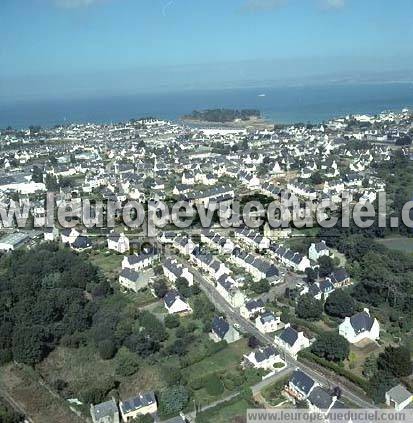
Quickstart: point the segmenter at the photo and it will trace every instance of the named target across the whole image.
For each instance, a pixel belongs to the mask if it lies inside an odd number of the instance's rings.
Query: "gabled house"
[[[240,309],[240,315],[246,319],[249,319],[259,314],[263,313],[265,309],[263,301],[260,299],[248,300]]]
[[[292,328],[290,324],[286,324],[284,330],[279,335],[275,337],[274,341],[276,345],[280,346],[282,348],[294,357],[297,357],[298,352],[310,346],[310,340],[305,336],[303,332],[299,332]]]
[[[275,371],[275,367],[273,366],[277,364],[276,369],[278,371],[285,367],[286,365],[285,361],[281,357],[279,351],[272,345],[267,346],[251,352],[247,355],[244,355],[243,363],[244,367],[251,367],[259,369],[263,369],[271,371]],[[282,364],[284,366],[278,366],[278,364]]]
[[[120,423],[118,407],[113,397],[111,400],[95,405],[92,404],[90,407],[90,412],[93,423]]]
[[[92,244],[91,240],[87,236],[81,235],[80,235],[71,243],[69,243],[70,248],[74,250],[79,252],[87,250],[92,248]]]
[[[149,269],[145,271],[138,272],[133,269],[129,268],[123,268],[120,273],[119,278],[119,283],[123,289],[127,290],[131,290],[137,292],[142,289],[147,287],[148,285],[154,277],[153,269]]]
[[[141,416],[148,415],[153,415],[157,410],[157,403],[154,392],[146,392],[148,393],[143,393],[136,396],[123,401],[120,401],[119,406],[121,412],[122,420],[126,423]]]
[[[113,250],[117,252],[122,254],[128,251],[129,251],[129,238],[124,235],[126,234],[122,233],[112,232],[108,235],[107,239],[108,245],[108,249]]]
[[[180,314],[184,315],[192,312],[190,305],[183,299],[177,291],[171,290],[165,295],[164,299],[164,304],[169,314]]]
[[[274,332],[278,330],[281,322],[280,318],[269,311],[266,311],[255,319],[255,325],[260,332],[264,334]]]
[[[363,312],[358,313],[350,317],[346,317],[343,323],[339,324],[339,334],[346,338],[350,343],[356,343],[360,341],[365,339],[369,339],[373,341],[379,339],[380,335],[380,326],[378,320],[370,315],[369,309],[365,308]]]
[[[135,254],[128,256],[124,257],[122,261],[122,268],[130,268],[136,271],[141,270],[152,265],[154,261],[155,261],[159,258],[159,254],[157,250],[149,252],[143,252],[139,254]]]
[[[224,340],[228,343],[232,343],[238,341],[241,337],[239,333],[222,317],[214,317],[212,323],[212,327],[210,335],[211,339],[215,342],[219,342]]]
[[[328,413],[334,405],[338,397],[332,395],[323,388],[317,385],[311,392],[307,399],[307,400],[309,406],[309,410],[319,413]]]
[[[328,279],[332,282],[335,288],[339,288],[351,285],[351,281],[350,277],[347,272],[344,268],[337,268],[333,273],[329,275]]]
[[[331,254],[329,249],[326,244],[324,240],[321,241],[317,243],[312,243],[309,248],[309,256],[310,260],[317,261],[320,257],[325,256],[330,256]]]
[[[185,267],[175,259],[167,257],[162,265],[163,270],[165,275],[167,279],[173,283],[175,283],[178,278],[182,278],[186,280],[189,286],[193,286],[193,279],[194,281],[193,275],[189,270],[189,269]]]
[[[292,397],[297,400],[302,400],[307,398],[315,387],[318,386],[318,383],[308,375],[299,369],[296,369],[291,376],[286,390],[288,394]]]
[[[386,405],[393,408],[397,411],[401,411],[407,407],[413,407],[413,394],[406,389],[403,385],[400,384],[395,386],[385,393],[385,399]]]
[[[238,288],[235,284],[235,281],[228,275],[224,274],[218,279],[216,287],[217,290],[220,294],[231,306],[235,308],[239,308],[243,306],[245,302],[245,296]]]

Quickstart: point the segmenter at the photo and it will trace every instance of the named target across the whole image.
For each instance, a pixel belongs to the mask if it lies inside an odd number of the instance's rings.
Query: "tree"
[[[296,307],[297,316],[303,319],[318,320],[321,316],[323,311],[323,307],[322,302],[316,299],[310,294],[305,294],[299,297]]]
[[[137,372],[139,368],[139,360],[137,356],[126,348],[125,347],[121,347],[115,357],[116,363],[116,374],[126,377],[131,375]]]
[[[161,299],[164,298],[164,297],[168,291],[168,287],[163,279],[162,279],[155,281],[153,285],[154,291],[156,296]]]
[[[306,268],[305,271],[308,283],[312,283],[315,282],[318,276],[318,271],[310,267],[308,268]]]
[[[365,359],[363,366],[363,370],[362,372],[364,377],[368,379],[372,378],[377,372],[378,370],[377,359],[375,356],[371,355]]]
[[[328,256],[322,256],[318,259],[319,269],[319,273],[320,277],[324,277],[330,275],[334,270],[334,263],[332,258]]]
[[[36,326],[28,327],[30,326],[20,327],[18,326],[14,328],[12,343],[13,358],[18,362],[31,365],[38,363],[47,355],[48,349],[46,342],[46,339],[43,328]]]
[[[98,349],[100,357],[104,360],[108,360],[114,357],[114,356],[116,352],[116,348],[115,344],[112,339],[108,339],[100,342],[98,346]]]
[[[170,329],[177,328],[180,324],[180,317],[174,314],[169,314],[165,317],[164,322],[166,327]]]
[[[259,347],[260,345],[260,343],[258,339],[254,336],[250,336],[248,340],[248,345],[250,348],[255,349]]]
[[[323,178],[320,172],[318,171],[316,172],[314,172],[310,177],[310,182],[314,185],[319,185],[323,183]]]
[[[391,374],[398,378],[410,376],[412,372],[412,363],[410,353],[406,347],[402,346],[398,347],[389,346],[386,347],[384,352],[379,355],[377,363],[379,369],[383,371]]]
[[[325,312],[331,316],[342,318],[352,316],[355,311],[355,301],[345,290],[339,289],[330,294],[327,299],[325,305]]]
[[[260,281],[252,283],[251,284],[250,286],[253,292],[257,294],[262,294],[268,292],[270,289],[270,284],[267,279],[261,279]]]
[[[311,351],[318,356],[326,359],[330,361],[342,361],[348,357],[350,352],[349,343],[345,338],[337,333],[333,332],[327,332],[320,335],[315,342],[311,345]]]
[[[368,388],[368,393],[375,403],[380,403],[384,402],[385,398],[385,393],[390,389],[398,384],[398,380],[392,375],[387,372],[382,371],[378,371],[373,377],[369,379]]]
[[[175,285],[177,290],[183,297],[187,298],[191,297],[192,293],[191,287],[189,287],[189,283],[188,282],[185,278],[180,277],[176,279]]]
[[[187,404],[189,400],[189,394],[187,390],[184,386],[180,385],[178,386],[173,386],[162,391],[161,392],[159,398],[159,403],[161,412],[165,415],[175,415],[182,411]]]

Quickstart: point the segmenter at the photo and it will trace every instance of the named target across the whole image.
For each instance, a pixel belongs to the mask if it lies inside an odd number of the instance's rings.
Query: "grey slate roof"
[[[255,352],[254,357],[255,355],[255,360],[259,363],[266,360],[271,357],[279,355],[279,351],[272,345],[263,348],[261,348]]]
[[[374,318],[373,318],[365,311],[358,313],[350,317],[350,322],[356,334],[362,333],[362,332],[366,331],[370,331],[374,322]]]
[[[91,408],[91,411],[97,421],[106,417],[112,418],[113,419],[115,415],[118,415],[118,409],[116,403],[113,398],[112,400],[108,401],[95,405]]]
[[[386,394],[394,401],[399,404],[402,403],[410,398],[411,398],[412,395],[403,385],[399,384],[390,389]]]
[[[220,317],[214,317],[213,321],[212,322],[212,331],[221,339],[223,339],[228,331],[229,331],[229,324],[224,318]]]
[[[294,329],[290,327],[288,327],[280,334],[279,338],[283,341],[287,343],[288,345],[293,346],[296,341],[298,338],[298,332]]]
[[[146,407],[155,403],[156,401],[155,396],[153,392],[147,392],[131,398],[124,401],[120,402],[120,407],[123,413],[128,413],[132,411],[138,410],[143,407]]]
[[[290,382],[302,392],[306,395],[310,392],[313,387],[315,383],[315,381],[309,376],[305,373],[298,369],[293,372],[293,373],[290,379]]]
[[[315,387],[310,394],[308,398],[309,401],[320,410],[325,410],[329,409],[333,401],[333,398],[328,392],[323,389],[319,387]]]

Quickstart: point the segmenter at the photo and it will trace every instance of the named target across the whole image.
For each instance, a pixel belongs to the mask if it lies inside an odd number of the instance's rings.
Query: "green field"
[[[246,339],[242,339],[234,343],[230,344],[224,349],[209,357],[205,358],[199,362],[192,365],[185,369],[184,372],[190,378],[192,374],[200,377],[213,372],[225,371],[233,369],[239,366],[244,354],[250,351]]]
[[[96,251],[92,251],[89,256],[91,262],[100,268],[107,278],[113,280],[117,279],[121,269],[121,263],[124,256],[116,253]]]
[[[407,253],[413,253],[413,238],[399,237],[393,237],[389,238],[386,238],[377,240],[378,243],[385,246],[390,249]]]
[[[255,407],[249,402],[245,399],[237,398],[233,400],[220,405],[209,410],[198,414],[196,419],[197,423],[229,423],[239,421],[243,420],[237,420],[241,417],[245,419],[247,410]]]

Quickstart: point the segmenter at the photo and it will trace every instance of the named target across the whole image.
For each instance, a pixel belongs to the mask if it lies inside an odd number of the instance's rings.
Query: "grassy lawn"
[[[107,251],[108,252],[102,251],[92,251],[89,256],[92,263],[99,267],[108,279],[112,280],[116,280],[120,272],[121,268],[121,263],[124,256],[119,254],[114,253]]]
[[[385,246],[390,249],[409,253],[413,253],[413,238],[409,238],[400,236],[390,236],[392,237],[382,239],[378,239],[377,242]]]
[[[349,370],[353,373],[359,376],[363,376],[362,372],[364,363],[367,357],[373,354],[376,356],[384,349],[373,342],[369,342],[362,346],[357,346],[353,344],[350,345],[350,352],[349,359],[345,363],[345,368]]]
[[[218,406],[204,412],[198,414],[196,419],[197,423],[230,423],[238,421],[239,417],[245,418],[247,410],[255,407],[248,401],[244,399],[239,399],[235,398],[237,399],[218,405]]]
[[[216,353],[209,357],[204,358],[203,360],[188,367],[183,371],[187,376],[196,375],[197,377],[201,377],[210,373],[234,369],[239,365],[244,354],[250,351],[246,339],[242,339],[234,343],[230,344],[223,350]]]

